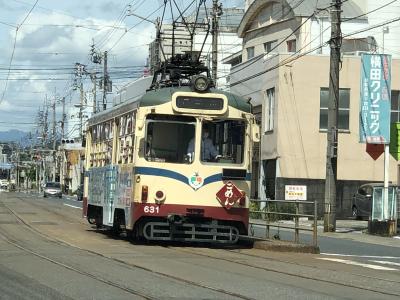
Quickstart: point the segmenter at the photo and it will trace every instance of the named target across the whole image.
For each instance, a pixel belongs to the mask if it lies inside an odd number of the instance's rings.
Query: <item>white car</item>
[[[0,189],[2,189],[7,190],[9,186],[9,181],[5,179],[0,179]]]

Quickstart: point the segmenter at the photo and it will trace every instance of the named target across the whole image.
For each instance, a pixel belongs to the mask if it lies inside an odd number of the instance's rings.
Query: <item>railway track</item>
[[[389,291],[384,291],[364,286],[362,287],[349,283],[332,281],[305,275],[262,266],[258,266],[235,260],[221,257],[214,255],[201,253],[186,249],[169,246],[162,246],[162,247],[176,252],[183,253],[219,260],[260,270],[277,273],[298,278],[336,285],[337,286],[347,287],[377,293],[382,295],[399,297],[399,293],[393,293]],[[155,274],[163,276],[200,287],[219,292],[242,299],[252,299],[245,296],[211,287],[188,280],[160,272],[134,264],[112,257],[103,255],[103,254],[90,250],[81,248],[61,240],[56,240],[62,243],[65,243],[72,247],[98,255],[105,258],[137,268],[154,273]],[[236,250],[223,249],[219,248],[219,250],[244,256],[263,259],[267,261],[271,261],[304,267],[318,269],[317,267],[307,265],[273,258],[271,258],[239,252]],[[390,283],[400,284],[400,281],[370,276],[363,274],[361,274],[346,272],[350,275],[383,282]],[[39,234],[43,235],[34,228],[25,222],[13,213],[23,223]],[[51,240],[55,239],[44,235],[47,238]],[[47,209],[50,213],[52,211]]]
[[[156,275],[190,285],[198,287],[239,299],[252,300],[256,300],[250,297],[222,289],[213,287],[186,279],[161,272],[135,264],[124,261],[119,259],[104,255],[100,253],[73,245],[65,241],[47,236],[46,234],[41,233],[20,217],[14,210],[10,208],[3,202],[3,207],[7,209],[18,221],[18,222],[29,230],[52,242],[58,243],[59,245],[68,246],[79,250],[84,251],[121,264],[138,269],[149,272]],[[148,296],[124,286],[96,276],[90,273],[78,269],[48,257],[19,244],[8,237],[4,233],[0,233],[0,236],[8,243],[26,252],[45,260],[62,267],[80,274],[84,275],[101,282],[120,289],[132,294],[142,297],[145,299],[157,299]],[[17,197],[21,200],[23,198]]]
[[[19,244],[17,241],[12,240],[3,233],[0,233],[0,237],[5,241],[10,244],[19,249],[34,256],[63,268],[85,276],[107,285],[111,286],[124,291],[132,295],[138,296],[144,299],[152,300],[157,298],[150,297],[136,290],[121,285],[88,272],[78,269],[74,267],[48,257]]]
[[[251,268],[282,274],[282,275],[295,276],[295,277],[320,282],[327,283],[339,286],[353,288],[365,291],[366,290],[372,292],[378,293],[383,295],[400,297],[400,293],[395,293],[387,292],[371,288],[366,287],[362,287],[351,284],[341,282],[337,282],[300,274],[288,272],[271,268],[253,265],[234,260],[207,254],[196,252],[190,250],[167,247],[172,250],[183,253],[195,255],[228,262],[244,266]],[[221,249],[219,250],[230,252],[234,252],[241,255],[260,258],[269,261],[279,262],[303,267],[318,269],[317,267],[281,260],[269,258],[261,257],[263,256],[244,254],[246,253],[240,253],[230,250]],[[361,277],[366,279],[377,280],[384,282],[400,284],[400,281],[393,280],[376,277],[369,276],[361,274],[353,273],[347,273],[354,276]]]

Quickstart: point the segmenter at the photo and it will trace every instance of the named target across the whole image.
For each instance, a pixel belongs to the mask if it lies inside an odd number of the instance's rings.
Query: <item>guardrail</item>
[[[265,218],[261,220],[266,222],[265,223],[257,222],[250,222],[251,225],[264,225],[266,228],[266,238],[269,239],[270,237],[270,227],[290,229],[294,229],[294,242],[299,244],[299,235],[300,231],[308,231],[313,232],[313,246],[317,247],[317,224],[318,210],[317,212],[318,204],[316,201],[309,201],[287,200],[268,200],[251,199],[249,203],[265,203],[265,207],[261,210],[249,210],[250,215],[253,214],[262,214]],[[294,217],[295,224],[292,226],[277,224],[272,223],[270,219],[270,215],[285,216],[289,216]],[[291,203],[295,204],[295,213],[276,211],[271,211],[271,204],[287,204]],[[313,227],[312,229],[299,226],[299,218],[301,217],[313,218]],[[314,205],[314,214],[300,214],[300,205]]]

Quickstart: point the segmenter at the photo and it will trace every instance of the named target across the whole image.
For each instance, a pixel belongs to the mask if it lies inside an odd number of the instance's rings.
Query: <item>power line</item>
[[[126,34],[134,28],[138,26],[145,21],[143,20],[149,18],[155,13],[161,9],[162,7],[166,5],[166,3],[170,1],[171,0],[166,0],[165,4],[160,5],[160,6],[143,19],[131,27],[120,36],[120,37],[108,51],[110,52],[121,40]]]
[[[299,55],[288,61],[284,60],[284,61],[272,67],[260,72],[247,77],[236,82],[230,85],[230,86],[234,86],[240,84],[249,80],[257,77],[263,74],[273,70],[293,61],[298,59],[312,52],[325,46],[330,41],[327,41],[318,46],[307,51]],[[342,36],[343,38],[351,36],[380,27],[398,21],[400,21],[400,17],[398,17],[372,26],[359,30],[353,32]],[[307,46],[310,44],[307,44],[306,46],[298,50],[295,54],[288,58],[289,59],[301,51]],[[386,6],[385,5],[379,8],[380,9]],[[329,27],[326,29],[325,30],[329,29]],[[344,2],[343,0],[342,3]]]
[[[8,79],[10,75],[10,72],[15,52],[17,40],[18,31],[21,26],[22,26],[29,16],[33,10],[36,6],[39,0],[36,0],[36,1],[31,8],[21,23],[16,27],[15,32],[13,44],[13,48],[10,59],[9,64],[8,72],[6,81],[5,86],[3,91],[2,96],[0,100],[0,105],[4,100],[5,94],[7,90],[8,86]]]
[[[390,2],[379,7],[375,9],[362,14],[355,17],[354,17],[347,19],[346,19],[341,22],[347,22],[352,20],[357,19],[361,17],[365,16],[369,14],[377,11],[383,8],[388,6],[393,3],[398,1],[399,0],[394,0]]]

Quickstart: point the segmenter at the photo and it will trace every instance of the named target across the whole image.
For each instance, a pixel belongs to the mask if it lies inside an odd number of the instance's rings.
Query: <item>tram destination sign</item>
[[[176,99],[176,105],[178,108],[187,109],[209,110],[222,110],[224,107],[224,99],[220,98],[210,97],[205,97],[185,96],[178,96]]]

